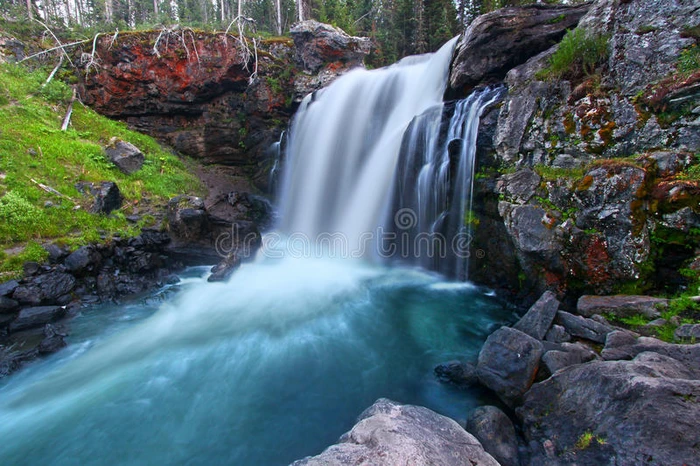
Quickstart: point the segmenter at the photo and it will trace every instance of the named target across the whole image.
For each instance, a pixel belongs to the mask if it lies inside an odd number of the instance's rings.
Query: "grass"
[[[124,236],[134,235],[154,221],[152,216],[144,215],[139,223],[132,224],[127,221],[123,209],[138,206],[141,215],[166,203],[169,198],[182,193],[202,193],[204,188],[188,167],[192,162],[182,160],[165,150],[150,137],[128,130],[125,124],[107,119],[75,102],[70,128],[64,132],[59,129],[71,95],[70,87],[56,80],[43,87],[48,73],[44,70],[30,72],[19,65],[0,65],[0,252],[0,280],[19,271],[25,260],[41,260],[46,257],[39,245],[50,240],[73,248],[100,240],[101,235],[118,233]],[[89,213],[90,199],[80,194],[75,186],[77,182],[94,182],[113,181],[117,183],[124,197],[124,208],[108,216]],[[135,174],[125,175],[105,158],[103,148],[113,136],[128,141],[140,148],[146,158],[143,168]],[[57,190],[67,199],[46,192],[34,183],[32,179]],[[45,207],[48,200],[53,206]]]
[[[608,37],[603,35],[592,35],[582,29],[576,29],[568,31],[560,43],[558,49],[550,58],[548,66],[537,73],[536,78],[542,80],[572,79],[593,75],[598,67],[604,64],[609,56]]]
[[[591,431],[585,431],[577,440],[575,444],[575,448],[579,450],[583,450],[588,448],[594,441],[600,445],[604,445],[607,443],[605,439],[592,433]]]

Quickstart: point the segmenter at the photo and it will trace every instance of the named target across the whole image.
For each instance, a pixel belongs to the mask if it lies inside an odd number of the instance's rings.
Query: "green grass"
[[[203,186],[187,167],[192,164],[166,151],[150,137],[128,130],[125,124],[108,119],[75,102],[70,128],[64,132],[59,129],[71,95],[70,87],[56,80],[42,87],[48,73],[44,71],[30,72],[18,65],[1,65],[0,70],[0,251],[12,249],[11,253],[3,252],[0,256],[0,273],[17,272],[24,260],[42,260],[39,244],[50,240],[73,247],[100,240],[100,235],[119,233],[125,236],[137,234],[140,228],[153,221],[153,217],[145,214],[140,224],[129,224],[122,210],[108,216],[89,213],[90,199],[80,194],[74,185],[78,182],[115,181],[124,196],[124,209],[138,205],[142,214],[165,204],[169,198],[182,193],[203,193]],[[104,157],[103,148],[113,136],[138,146],[146,158],[143,168],[135,174],[125,176]],[[43,191],[33,180],[58,190],[66,199]],[[53,202],[53,207],[44,207],[47,201]]]
[[[604,445],[607,443],[605,439],[592,433],[591,431],[586,431],[578,438],[576,443],[575,448],[579,450],[583,450],[589,447],[593,443],[591,442],[596,442],[600,445]]]
[[[560,43],[558,49],[550,58],[548,66],[536,74],[536,78],[542,80],[573,79],[594,74],[597,68],[605,63],[609,57],[608,37],[601,35],[592,35],[582,29],[576,29],[568,31]]]
[[[695,43],[692,46],[683,50],[682,51],[679,57],[677,65],[677,71],[684,74],[691,74],[696,71],[700,70],[700,48]]]

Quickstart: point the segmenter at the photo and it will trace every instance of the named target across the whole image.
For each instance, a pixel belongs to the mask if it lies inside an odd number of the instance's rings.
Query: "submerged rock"
[[[476,367],[473,365],[465,362],[455,361],[451,361],[435,367],[434,372],[436,376],[441,382],[448,383],[465,388],[478,384],[479,381],[476,372]]]
[[[381,399],[362,413],[353,429],[343,435],[337,444],[330,447],[317,456],[307,458],[294,462],[292,466],[351,465],[397,465],[401,464],[459,466],[498,466],[498,462],[486,452],[478,440],[454,421],[425,408],[411,405],[401,405],[386,399]]]

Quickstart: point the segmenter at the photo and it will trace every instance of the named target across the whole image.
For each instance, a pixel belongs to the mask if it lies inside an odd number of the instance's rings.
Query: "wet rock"
[[[422,407],[407,405],[401,405],[386,399],[380,399],[360,416],[357,423],[350,431],[343,435],[337,444],[330,447],[318,456],[310,457],[294,462],[293,466],[350,465],[367,464],[365,465],[430,464],[448,466],[497,466],[498,462],[485,451],[477,439],[466,431],[454,421]]]
[[[477,373],[480,383],[492,390],[509,406],[514,406],[533,383],[543,351],[542,343],[521,331],[512,328],[502,327],[488,337],[479,355],[477,367]]]
[[[469,417],[466,424],[466,430],[477,438],[482,445],[485,451],[495,458],[502,466],[519,466],[518,449],[517,439],[514,427],[510,419],[501,410],[494,406],[483,406],[474,410]]]
[[[563,37],[567,29],[573,28],[590,7],[586,4],[572,7],[560,6],[531,5],[523,7],[504,8],[476,18],[467,29],[458,44],[450,77],[450,84],[453,89],[463,88],[467,91],[481,83],[502,80],[508,71],[555,44]]]
[[[0,314],[2,314],[15,311],[20,304],[15,300],[8,298],[4,296],[0,296]]]
[[[462,388],[467,388],[476,385],[479,381],[476,372],[476,367],[472,364],[459,361],[450,361],[435,367],[434,372],[439,381],[445,383],[449,383]]]
[[[0,284],[0,296],[11,296],[19,285],[19,283],[15,280],[11,280],[4,283]]]
[[[37,276],[25,281],[23,284],[15,289],[13,294],[13,298],[21,303],[37,305],[43,303],[50,303],[54,302],[60,297],[70,293],[75,286],[76,282],[75,278],[70,274],[62,272],[55,271]]]
[[[39,345],[38,350],[41,355],[54,353],[67,346],[64,338],[66,335],[60,332],[57,328],[50,324],[47,324],[44,328],[44,338]]]
[[[23,265],[23,272],[25,276],[31,276],[37,274],[40,270],[41,267],[39,263],[31,261],[29,262],[25,262]]]
[[[580,343],[562,343],[562,350],[547,351],[542,357],[542,361],[549,371],[552,374],[561,369],[568,366],[580,364],[596,359],[598,356],[592,349]]]
[[[683,324],[677,328],[674,332],[674,339],[682,341],[686,340],[693,341],[700,341],[700,324]]]
[[[660,316],[660,310],[665,309],[669,303],[667,299],[658,298],[647,296],[626,295],[598,296],[585,295],[580,297],[577,303],[577,313],[588,318],[594,315],[609,314],[619,317],[628,317],[640,314],[650,318],[656,318]]]
[[[308,20],[295,24],[290,30],[296,49],[296,56],[303,69],[311,73],[316,73],[327,63],[337,62],[342,64],[360,66],[370,51],[371,45],[369,38],[353,37],[348,35],[343,31],[335,27],[312,20]]]
[[[575,337],[584,338],[597,343],[605,343],[606,338],[608,333],[612,332],[613,328],[609,326],[581,316],[576,316],[563,311],[558,311],[556,319],[557,323],[564,327],[569,334]]]
[[[65,315],[65,306],[40,306],[38,307],[31,307],[22,309],[17,318],[10,326],[10,332],[16,332],[22,330],[38,327],[42,327],[46,324],[56,321]]]
[[[545,341],[556,343],[560,343],[567,342],[571,340],[571,336],[567,333],[565,328],[559,325],[554,324],[547,332],[545,336]]]
[[[62,261],[62,260],[70,253],[63,248],[53,243],[49,243],[42,246],[47,251],[48,255],[49,263],[56,264]]]
[[[102,256],[97,252],[93,246],[83,246],[72,253],[65,259],[64,264],[68,271],[74,274],[81,274],[85,272],[91,272],[98,269],[102,260]]]
[[[128,142],[114,138],[112,138],[109,144],[105,149],[105,153],[108,159],[121,171],[126,174],[133,174],[142,168],[145,158],[144,154],[135,146]]]
[[[228,280],[235,270],[239,268],[241,263],[240,259],[237,255],[233,254],[227,257],[221,262],[215,266],[211,270],[211,274],[206,281],[210,282],[219,282]]]
[[[631,361],[596,361],[571,367],[557,372],[550,378],[533,386],[525,396],[523,405],[515,411],[522,422],[524,433],[531,447],[530,465],[552,464],[585,465],[620,464],[653,464],[657,465],[692,464],[696,461],[700,427],[700,381],[679,361],[656,353],[644,352]],[[580,440],[587,431],[592,439],[583,447]]]
[[[557,313],[560,304],[553,292],[547,290],[517,323],[512,327],[523,332],[538,340],[544,339]]]
[[[192,242],[199,240],[208,234],[209,228],[209,223],[208,216],[205,209],[204,202],[201,198],[192,196],[178,196],[168,201],[168,214],[167,212],[168,224],[170,233],[177,239]]]
[[[512,174],[503,175],[498,182],[497,189],[501,192],[505,192],[506,195],[518,203],[523,204],[530,200],[535,193],[541,182],[541,177],[534,171],[526,168],[518,171]]]

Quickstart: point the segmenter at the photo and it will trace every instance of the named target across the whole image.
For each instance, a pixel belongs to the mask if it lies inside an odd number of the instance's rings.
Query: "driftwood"
[[[73,109],[73,106],[76,99],[77,93],[76,94],[76,89],[74,86],[73,90],[72,97],[68,106],[67,111],[63,120],[61,128],[62,131],[66,131],[70,122],[71,117]]]
[[[32,178],[30,178],[30,181],[37,185],[39,187],[43,190],[49,193],[68,200],[73,201],[70,197],[63,194],[51,187],[44,184],[38,182]]]

